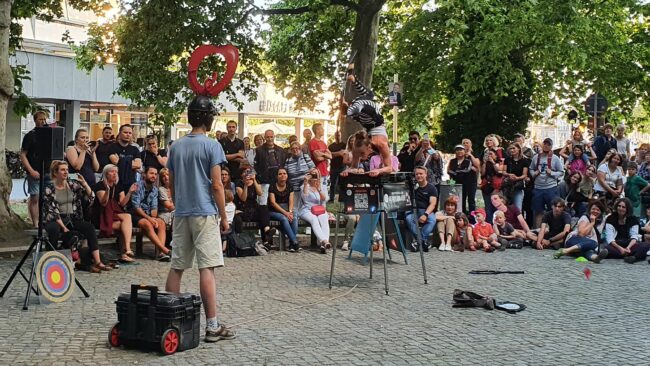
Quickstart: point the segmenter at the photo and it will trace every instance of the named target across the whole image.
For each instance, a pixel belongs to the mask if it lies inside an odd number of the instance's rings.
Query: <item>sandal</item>
[[[135,262],[135,260],[127,255],[126,253],[125,255],[124,255],[118,259],[118,262],[123,263],[131,263]]]
[[[102,263],[101,263],[94,266],[103,271],[109,272],[113,269],[111,267],[106,265]]]
[[[124,253],[127,257],[128,256],[132,258],[136,256],[135,255],[133,251],[131,250],[129,250]]]

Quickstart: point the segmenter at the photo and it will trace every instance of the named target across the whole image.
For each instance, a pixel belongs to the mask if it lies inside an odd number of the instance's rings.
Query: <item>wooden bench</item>
[[[275,228],[279,233],[279,247],[280,251],[284,251],[287,246],[286,242],[287,238],[280,230],[281,226],[280,221],[272,220],[269,223],[270,227]],[[243,221],[243,230],[258,230],[257,222],[251,221]],[[318,248],[318,241],[315,235],[313,230],[311,230],[310,239],[310,248]],[[298,225],[299,228],[311,228],[311,225],[307,222],[301,219],[300,218]],[[339,224],[339,228],[345,227],[347,221],[344,215],[340,217]],[[336,220],[329,220],[330,229],[335,228]]]

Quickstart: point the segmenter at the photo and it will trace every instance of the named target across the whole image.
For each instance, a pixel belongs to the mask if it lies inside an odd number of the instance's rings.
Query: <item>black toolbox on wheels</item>
[[[165,354],[172,354],[176,352],[197,347],[200,340],[200,319],[201,299],[199,295],[185,293],[175,294],[158,291],[157,286],[131,285],[131,292],[127,294],[120,294],[116,302],[118,320],[109,333],[109,343],[114,347],[121,345],[143,348],[158,348]]]

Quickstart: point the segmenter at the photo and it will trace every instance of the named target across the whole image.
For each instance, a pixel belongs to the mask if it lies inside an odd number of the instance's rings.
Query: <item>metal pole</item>
[[[594,101],[594,137],[597,137],[598,135],[598,120],[597,122],[598,114],[598,93],[595,93],[594,96],[595,96]]]

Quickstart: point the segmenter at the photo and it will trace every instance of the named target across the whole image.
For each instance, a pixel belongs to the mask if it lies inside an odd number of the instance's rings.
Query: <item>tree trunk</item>
[[[9,62],[9,44],[11,17],[11,12],[12,0],[0,0],[0,241],[4,241],[8,238],[12,238],[12,232],[23,228],[27,225],[11,210],[9,202],[12,188],[12,181],[6,163],[6,155],[5,157],[6,144],[5,140],[6,134],[6,125],[7,109],[8,103],[13,93],[14,85],[14,80],[11,68]]]
[[[362,0],[359,5],[361,9],[357,12],[356,21],[352,43],[352,50],[357,52],[354,62],[356,75],[361,82],[369,88],[371,88],[377,50],[378,29],[379,21],[379,13],[386,0]],[[342,141],[347,141],[348,136],[363,128],[359,123],[348,118],[342,129]],[[351,96],[350,100],[355,97],[353,88],[348,87],[346,95]]]

